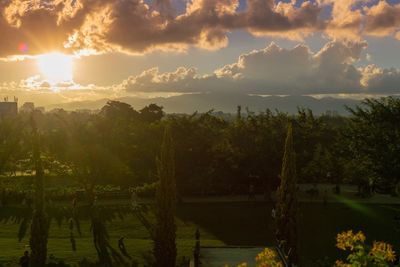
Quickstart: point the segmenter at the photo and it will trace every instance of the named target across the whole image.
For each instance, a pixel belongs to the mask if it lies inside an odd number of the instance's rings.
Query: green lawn
[[[368,242],[375,240],[383,240],[393,244],[398,252],[400,249],[400,234],[393,216],[400,213],[400,206],[371,204],[359,204],[351,202],[324,205],[320,203],[301,203],[299,217],[299,248],[302,266],[313,266],[317,259],[328,257],[332,259],[340,256],[340,252],[335,247],[335,236],[338,232],[350,229],[361,230],[366,233]],[[181,204],[178,208],[178,246],[179,256],[190,257],[194,243],[194,234],[196,227],[200,228],[202,245],[246,245],[269,246],[274,245],[273,226],[270,215],[271,208],[270,204],[261,202],[242,202],[226,203],[199,203]],[[69,231],[65,222],[60,226],[53,220],[49,237],[49,253],[70,263],[75,263],[84,257],[95,259],[95,251],[92,244],[88,220],[82,220],[82,236],[77,238],[77,251],[72,253],[69,238]],[[117,240],[121,235],[126,237],[126,246],[130,254],[137,260],[141,261],[143,253],[151,249],[151,244],[146,230],[133,215],[128,215],[123,219],[117,218],[107,224],[111,239],[111,243],[117,247]],[[20,244],[17,239],[18,224],[11,222],[0,223],[0,262],[15,261],[23,252],[28,241],[24,239]]]

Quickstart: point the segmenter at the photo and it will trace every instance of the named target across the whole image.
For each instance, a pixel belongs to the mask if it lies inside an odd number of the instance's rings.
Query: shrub
[[[134,192],[140,197],[154,197],[155,195],[156,189],[158,185],[158,182],[154,182],[154,183],[145,184],[141,186],[134,188]]]

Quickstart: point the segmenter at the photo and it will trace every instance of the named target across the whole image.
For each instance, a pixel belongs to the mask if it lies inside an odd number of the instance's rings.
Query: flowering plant
[[[336,260],[335,267],[368,267],[372,266],[377,267],[389,267],[395,260],[396,256],[392,246],[384,242],[380,242],[374,241],[372,247],[365,244],[366,236],[361,232],[355,233],[351,230],[338,234],[336,239],[337,243],[336,246],[340,249],[346,251],[350,251],[351,253],[347,258],[347,263],[340,260]]]

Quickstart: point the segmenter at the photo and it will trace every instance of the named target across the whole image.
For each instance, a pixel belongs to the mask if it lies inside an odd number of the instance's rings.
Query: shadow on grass
[[[340,232],[351,229],[357,231],[361,230],[366,234],[368,243],[378,240],[386,241],[394,245],[396,251],[400,252],[400,233],[394,219],[399,210],[392,205],[349,203],[343,203],[329,203],[325,206],[321,203],[300,203],[298,222],[299,242],[299,251],[301,262],[309,266],[318,259],[329,258],[329,262],[344,256],[335,246],[335,236]],[[227,245],[244,246],[270,246],[275,244],[274,228],[271,216],[271,204],[259,202],[241,202],[239,203],[199,203],[181,204],[178,208],[178,217],[182,220],[198,225],[202,230],[216,237]]]

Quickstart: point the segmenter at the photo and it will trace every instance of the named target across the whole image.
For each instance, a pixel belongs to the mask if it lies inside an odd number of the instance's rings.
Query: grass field
[[[335,248],[335,236],[338,232],[350,229],[361,230],[367,235],[367,243],[376,240],[383,240],[393,244],[396,250],[400,252],[400,232],[394,218],[400,211],[400,206],[392,205],[368,204],[361,204],[354,202],[347,203],[331,203],[324,207],[321,203],[301,203],[299,215],[299,249],[302,266],[314,266],[317,259],[322,259],[326,257],[333,259],[341,256],[340,251]],[[178,226],[178,246],[179,256],[191,257],[194,241],[195,228],[200,227],[202,245],[270,246],[274,244],[273,224],[270,215],[271,208],[270,204],[262,202],[226,202],[222,203],[191,203],[179,205],[177,222]],[[65,221],[60,227],[53,221],[49,235],[49,253],[58,258],[63,258],[68,263],[75,263],[85,257],[93,259],[96,257],[90,234],[90,225],[88,220],[82,220],[82,236],[76,238],[77,244],[77,252],[72,252],[69,237],[69,231]],[[120,236],[125,236],[127,249],[133,258],[141,262],[143,253],[150,250],[152,245],[146,230],[134,216],[130,215],[122,219],[116,219],[107,224],[112,244],[117,248],[117,241]],[[18,224],[9,222],[0,224],[0,262],[15,262],[22,254],[28,242],[27,237],[21,242],[17,241]]]

